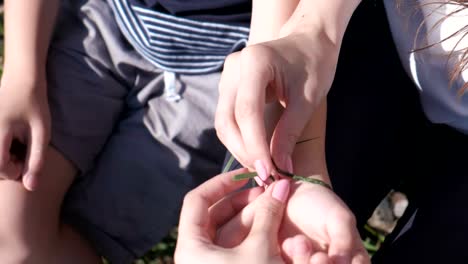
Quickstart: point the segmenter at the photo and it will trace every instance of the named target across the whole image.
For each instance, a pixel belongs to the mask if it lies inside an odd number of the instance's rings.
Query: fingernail
[[[288,172],[293,173],[293,164],[291,156],[287,156],[286,160],[286,164]]]
[[[255,169],[258,175],[263,181],[267,180],[268,176],[265,165],[264,164],[261,160],[256,160],[254,163]]]
[[[30,174],[24,174],[22,178],[23,183],[26,188],[29,189],[30,178]]]
[[[284,179],[282,180],[277,181],[272,192],[272,197],[284,203],[288,197],[289,193],[290,185],[289,180]]]
[[[254,177],[254,179],[256,182],[258,186],[263,187],[264,186],[264,182],[258,177]]]
[[[23,182],[26,188],[31,191],[34,190],[35,186],[34,187],[33,175],[32,175],[28,173],[23,176]]]

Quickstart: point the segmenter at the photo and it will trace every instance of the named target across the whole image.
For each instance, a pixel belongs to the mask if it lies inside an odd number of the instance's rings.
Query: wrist
[[[292,159],[293,159],[294,174],[306,178],[316,179],[322,181],[327,184],[331,186],[331,182],[326,164],[325,153],[324,138],[316,138],[309,141],[304,142],[296,145],[293,155]],[[311,184],[306,182],[300,181],[306,184]]]
[[[328,176],[329,175],[325,173],[323,174],[315,174],[301,177],[301,179],[294,179],[294,185],[293,185],[295,190],[309,190],[314,189],[323,190],[327,189],[333,192],[332,185]]]
[[[284,37],[293,34],[303,34],[315,36],[312,43],[315,46],[317,41],[316,37],[321,35],[321,39],[332,44],[339,50],[344,34],[352,15],[359,4],[362,0],[330,0],[328,1],[300,1],[294,13],[282,27],[279,32],[280,37]]]
[[[5,65],[1,79],[1,83],[3,87],[16,87],[20,86],[22,89],[33,90],[46,90],[46,77],[45,66],[41,67],[29,64],[22,64],[18,63],[14,64],[9,64],[5,63]]]
[[[312,59],[316,60],[318,54],[322,54],[322,59],[327,59],[331,62],[336,62],[340,51],[341,40],[337,41],[332,39],[324,30],[320,29],[308,28],[310,29],[298,27],[293,30],[281,30],[280,34],[280,38],[286,38],[294,43],[294,46],[298,48],[306,57],[311,57],[308,59]]]

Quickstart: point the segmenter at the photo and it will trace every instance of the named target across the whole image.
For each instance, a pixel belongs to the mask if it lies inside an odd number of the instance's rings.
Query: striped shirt
[[[117,21],[122,32],[134,48],[138,52],[149,61],[159,68],[169,72],[184,74],[205,74],[218,71],[222,68],[226,56],[245,47],[248,38],[249,28],[239,25],[200,21],[176,16],[152,9],[129,0],[108,0],[114,12]]]

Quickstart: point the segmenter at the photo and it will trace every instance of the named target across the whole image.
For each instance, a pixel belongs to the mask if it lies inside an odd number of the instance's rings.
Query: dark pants
[[[373,263],[468,263],[468,250],[464,248],[468,241],[468,207],[463,205],[468,199],[468,154],[468,137],[445,126],[430,124],[425,117],[420,106],[417,89],[402,68],[392,39],[382,1],[364,0],[353,16],[344,39],[334,83],[328,97],[327,141],[326,146],[328,168],[336,192],[348,205],[357,217],[359,227],[363,227],[377,205],[392,188],[404,188],[409,197],[410,206],[394,231],[387,239],[382,249],[373,258]],[[414,220],[410,229],[395,240],[401,229],[412,216]]]

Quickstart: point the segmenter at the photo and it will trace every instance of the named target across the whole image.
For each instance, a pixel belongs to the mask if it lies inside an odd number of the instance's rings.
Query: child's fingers
[[[10,162],[10,149],[12,141],[12,133],[7,129],[1,129],[0,132],[0,171],[4,172],[7,168]]]
[[[247,236],[250,231],[254,217],[255,213],[256,205],[256,200],[243,208],[239,213],[224,224],[218,229],[217,236],[215,242],[217,245],[226,248],[231,248],[239,245]]]
[[[27,156],[25,162],[25,169],[23,177],[23,184],[25,188],[31,191],[37,187],[38,177],[42,168],[49,139],[45,128],[41,125],[37,125],[32,127],[30,134],[30,139]]]
[[[283,258],[285,259],[286,263],[299,264],[309,264],[311,256],[313,252],[311,242],[303,235],[296,235],[296,236],[285,239],[281,245]]]
[[[359,237],[356,227],[356,221],[354,217],[355,216],[348,212],[344,212],[334,217],[327,225],[327,229],[330,239],[329,255],[333,262],[338,264],[347,263],[351,263],[353,251],[355,250],[357,241],[356,237]]]
[[[357,251],[353,257],[352,262],[350,263],[355,264],[369,264],[371,263],[370,258],[366,250],[365,249],[361,249]]]
[[[16,180],[20,177],[21,173],[22,163],[20,162],[16,162],[12,160],[12,156],[10,153],[12,145],[13,139],[13,135],[10,129],[0,130],[0,179]]]
[[[316,254],[312,255],[310,262],[310,264],[332,264],[332,263],[327,254],[323,252],[317,252]],[[362,264],[364,263],[359,263]]]

